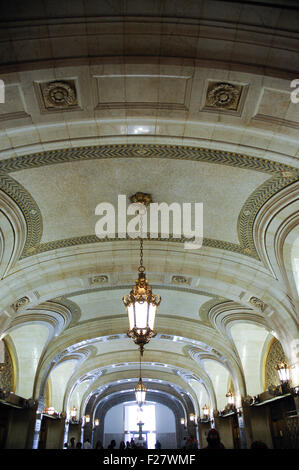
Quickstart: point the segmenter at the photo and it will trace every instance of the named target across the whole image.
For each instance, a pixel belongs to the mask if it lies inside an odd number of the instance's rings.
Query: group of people
[[[82,447],[82,441],[78,441],[77,443],[75,443],[75,439],[73,436],[68,444],[68,442],[65,442],[64,447],[66,449],[89,449],[93,448],[91,446],[90,440],[87,438],[84,442]]]
[[[214,428],[209,430],[207,437],[207,446],[203,447],[203,449],[225,449],[225,447],[221,441],[219,432]],[[130,441],[125,442],[121,440],[119,447],[120,450],[137,449],[145,449],[147,448],[145,439],[135,441],[132,437]],[[84,440],[83,447],[80,441],[75,444],[75,439],[76,438],[72,437],[69,444],[67,443],[64,444],[64,448],[69,449],[91,449],[92,447],[89,439]],[[181,448],[186,450],[193,449],[198,449],[198,444],[196,438],[193,436],[184,437]],[[266,444],[260,441],[254,441],[251,445],[251,449],[266,449],[268,448]],[[107,448],[107,449],[114,450],[116,447],[116,442],[113,438]],[[95,449],[104,449],[101,441],[97,441]],[[155,445],[155,449],[160,449],[162,448],[161,444],[158,439]]]
[[[121,441],[119,447],[120,450],[135,449],[145,449],[147,448],[146,441],[143,439],[139,439],[135,440],[131,437],[131,441],[126,441],[128,442]],[[111,440],[110,444],[108,445],[107,449],[115,449],[116,445],[116,441],[115,440]],[[157,440],[155,446],[156,449],[160,449],[163,447],[162,446],[159,440]]]
[[[135,440],[131,437],[131,441],[126,441],[128,442],[121,441],[119,447],[120,450],[133,449],[146,449],[146,441],[142,440]],[[82,441],[75,443],[75,439],[73,436],[68,444],[67,441],[64,445],[64,449],[91,449],[92,447],[89,439],[87,438],[84,442],[82,447]],[[111,450],[116,449],[116,442],[113,438],[107,448]],[[104,449],[103,445],[101,441],[97,441],[95,449]],[[161,449],[161,443],[157,440],[155,447],[157,449]]]
[[[214,428],[209,430],[207,437],[207,445],[202,449],[225,449],[225,447],[221,441],[219,432]],[[189,436],[188,438],[184,438],[182,445],[182,449],[197,449],[198,447],[196,439],[194,436]],[[251,449],[268,449],[267,445],[261,441],[254,441],[251,445]]]

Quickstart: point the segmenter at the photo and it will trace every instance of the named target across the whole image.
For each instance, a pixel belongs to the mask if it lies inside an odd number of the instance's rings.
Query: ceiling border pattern
[[[40,244],[43,228],[43,224],[41,212],[37,204],[29,192],[19,183],[8,175],[6,174],[0,173],[0,189],[5,193],[18,205],[24,216],[27,228],[26,239],[21,258],[26,254],[28,255],[32,254],[34,248]]]
[[[224,151],[185,146],[153,144],[112,144],[90,147],[61,149],[14,157],[0,161],[0,188],[14,199],[24,214],[27,226],[27,237],[21,258],[53,250],[84,244],[96,243],[115,240],[111,238],[98,239],[95,235],[82,236],[40,243],[43,225],[41,213],[36,203],[24,187],[7,174],[23,170],[61,163],[99,159],[118,158],[164,158],[204,162],[229,166],[266,173],[271,177],[252,193],[243,206],[238,218],[237,230],[240,244],[225,241],[206,238],[203,239],[203,246],[221,249],[245,255],[259,260],[253,237],[253,226],[256,215],[266,201],[280,190],[298,180],[299,176],[299,170],[286,164],[257,157]],[[181,243],[188,241],[183,237],[175,238],[171,237],[166,239],[161,237],[155,238],[147,237],[152,241],[163,241]],[[287,177],[283,176],[283,172],[287,172]],[[128,236],[125,240],[131,240]]]

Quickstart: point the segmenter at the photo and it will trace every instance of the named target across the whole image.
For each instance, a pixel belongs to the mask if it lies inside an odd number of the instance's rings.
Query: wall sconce
[[[195,416],[192,412],[189,416],[189,420],[192,422],[195,422]]]
[[[70,415],[73,420],[75,420],[77,413],[77,409],[74,405],[70,411]]]
[[[275,368],[278,372],[281,383],[288,383],[290,378],[290,366],[284,361],[280,361]]]
[[[94,420],[94,425],[95,427],[99,426],[99,419],[98,418]]]
[[[181,418],[180,420],[180,424],[184,426],[185,426],[185,418]]]
[[[49,416],[53,416],[56,412],[54,408],[55,407],[47,407],[49,408],[45,408],[43,412],[43,414],[48,414]]]
[[[208,420],[209,418],[210,413],[209,408],[206,404],[205,404],[203,408],[202,407],[203,411],[203,415],[205,420]]]
[[[85,424],[88,424],[90,421],[90,415],[86,415],[84,418]]]
[[[228,392],[226,395],[226,396],[228,399],[228,405],[230,406],[234,406],[234,397],[232,393],[233,392]]]

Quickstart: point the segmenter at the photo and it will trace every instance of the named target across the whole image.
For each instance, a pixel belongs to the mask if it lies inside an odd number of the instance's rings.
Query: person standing
[[[214,429],[210,429],[207,436],[207,440],[208,444],[204,449],[225,449],[224,445],[221,442],[219,433],[216,429],[212,428]]]
[[[91,449],[90,439],[89,441],[88,437],[84,442],[83,447],[83,449]]]
[[[70,444],[69,448],[71,449],[75,449],[75,439],[73,436],[70,440]]]

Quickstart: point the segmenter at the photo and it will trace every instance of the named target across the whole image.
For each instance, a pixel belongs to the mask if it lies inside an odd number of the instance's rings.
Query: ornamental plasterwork
[[[249,303],[262,312],[264,312],[266,305],[263,301],[258,298],[253,296],[249,299]]]
[[[90,278],[89,277],[89,282],[91,286],[101,284],[107,283],[108,281],[108,276],[106,275],[97,275],[99,276],[94,276]]]
[[[204,105],[203,110],[209,111],[226,112],[239,115],[241,114],[242,109],[245,99],[245,95],[247,91],[247,86],[239,84],[235,84],[226,82],[208,81],[206,92]]]
[[[14,375],[12,358],[11,357],[7,346],[4,341],[5,348],[4,351],[4,365],[3,370],[0,370],[0,389],[6,390],[13,391],[14,385]]]
[[[79,108],[78,104],[76,86],[74,80],[57,80],[49,82],[36,84],[35,88],[37,89],[39,99],[41,107],[43,112],[48,111],[54,111],[61,110],[65,111]]]
[[[147,158],[166,158],[184,160],[199,161],[254,170],[269,174],[269,179],[252,193],[245,203],[239,215],[237,228],[240,242],[239,244],[212,239],[204,238],[203,246],[221,249],[239,253],[259,260],[255,247],[253,237],[253,225],[257,213],[266,201],[277,192],[298,180],[299,173],[297,169],[281,163],[240,154],[209,149],[193,147],[151,144],[147,145],[131,144],[114,144],[101,146],[56,150],[9,158],[0,162],[0,189],[10,196],[19,206],[25,218],[27,227],[27,234],[25,246],[21,258],[55,249],[91,243],[102,243],[110,239],[99,239],[94,235],[85,236],[40,243],[43,228],[41,213],[35,201],[22,185],[9,176],[9,172],[74,161],[82,161],[107,158],[133,158],[137,156]],[[170,237],[167,241],[172,241],[182,243],[186,241],[183,237],[179,239]],[[165,239],[159,237],[151,241],[165,241]],[[146,154],[139,154],[140,150],[146,150]]]
[[[173,277],[172,275],[171,281],[172,283],[182,285],[189,285],[190,283],[190,279],[186,278],[185,276],[175,275]]]
[[[25,296],[16,301],[13,305],[13,307],[16,312],[30,303],[30,301],[29,297]]]
[[[277,370],[275,368],[278,363],[286,360],[284,352],[280,343],[277,339],[274,339],[270,346],[265,362],[264,375],[264,383],[265,389],[268,389],[271,385],[274,386],[280,385],[280,382]]]

